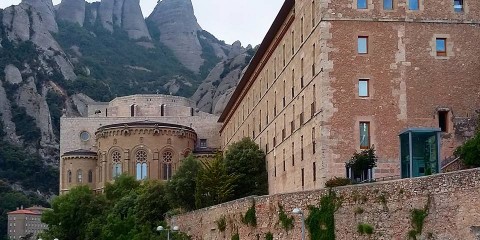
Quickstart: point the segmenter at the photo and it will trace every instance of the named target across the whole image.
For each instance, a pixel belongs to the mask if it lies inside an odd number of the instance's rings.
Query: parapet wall
[[[335,225],[336,239],[408,239],[408,232],[412,230],[411,211],[415,209],[423,209],[428,203],[429,213],[425,220],[421,239],[457,239],[468,240],[480,239],[480,169],[473,169],[412,179],[408,179],[334,188],[336,195],[342,199],[342,204],[335,214]],[[308,205],[317,205],[321,197],[328,193],[327,189],[321,190],[246,198],[180,215],[173,217],[171,223],[179,226],[180,230],[193,236],[193,239],[229,239],[237,230],[242,240],[265,239],[265,233],[269,232],[273,233],[274,239],[300,239],[301,231],[301,224],[299,216],[295,216],[295,225],[293,230],[287,232],[280,227],[278,220],[279,205],[282,205],[289,216],[294,208],[298,207],[305,211],[305,218],[308,217]],[[252,200],[255,201],[257,228],[249,227],[241,222],[241,218],[252,204]],[[361,223],[370,224],[374,229],[373,235],[360,235],[357,231],[357,226]],[[219,231],[216,222],[224,215],[227,227],[224,232]],[[309,239],[308,230],[306,239]]]

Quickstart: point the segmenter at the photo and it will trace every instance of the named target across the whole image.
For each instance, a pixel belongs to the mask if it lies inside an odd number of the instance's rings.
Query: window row
[[[369,50],[369,37],[367,36],[358,36],[357,41],[357,53],[362,55],[363,54],[368,54]],[[435,41],[435,47],[436,55],[439,56],[447,56],[447,39],[445,38],[436,38]]]
[[[317,176],[317,169],[316,162],[313,162],[312,165],[312,182],[316,182]],[[302,188],[305,187],[305,168],[301,168],[301,184]],[[275,162],[274,171],[274,177],[277,177],[277,166]],[[283,163],[283,167],[285,170],[285,160]]]
[[[464,10],[464,1],[462,0],[451,0],[452,2],[452,7],[455,12],[463,12]],[[408,6],[408,10],[410,10],[415,11],[420,9],[420,1],[422,0],[407,0]],[[394,10],[395,2],[397,0],[382,0],[383,6],[383,10]],[[369,9],[369,3],[368,5],[369,0],[357,0],[357,9],[363,9],[361,10]]]
[[[80,168],[76,173],[76,182],[80,184],[83,183],[83,172]],[[88,183],[92,183],[93,181],[93,172],[94,171],[90,170],[88,172]],[[73,171],[69,170],[67,172],[67,179],[68,183],[72,183],[72,172]]]

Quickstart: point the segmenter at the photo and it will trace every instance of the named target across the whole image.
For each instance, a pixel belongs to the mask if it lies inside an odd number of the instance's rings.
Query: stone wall
[[[412,209],[422,209],[428,204],[428,215],[425,220],[421,239],[478,239],[478,232],[480,224],[480,169],[468,170],[425,177],[342,187],[338,187],[334,191],[343,203],[335,214],[335,225],[336,239],[408,239],[408,232],[412,230],[411,213]],[[194,239],[229,239],[238,230],[241,239],[264,239],[267,232],[273,233],[275,239],[300,239],[301,229],[300,217],[296,215],[294,229],[287,233],[278,224],[279,205],[283,206],[287,215],[291,215],[292,208],[299,207],[305,211],[305,217],[308,217],[307,205],[317,205],[321,197],[328,193],[327,189],[247,198],[176,216],[171,219],[171,225],[178,225],[182,231],[192,235]],[[247,226],[241,222],[241,218],[252,204],[253,199],[255,203],[257,223],[257,228]],[[373,236],[361,235],[357,232],[357,226],[361,223],[370,224],[374,229]],[[216,222],[221,216],[225,216],[227,228],[224,232],[219,231]],[[306,239],[309,239],[308,230]]]

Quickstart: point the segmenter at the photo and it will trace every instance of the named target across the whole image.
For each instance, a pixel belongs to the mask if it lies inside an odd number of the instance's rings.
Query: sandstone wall
[[[480,169],[474,169],[419,178],[335,188],[335,194],[342,199],[342,205],[335,214],[335,223],[336,239],[408,239],[408,232],[412,229],[411,214],[412,209],[422,209],[429,203],[429,213],[425,220],[421,239],[463,239],[478,239],[478,231],[480,224]],[[295,228],[288,233],[278,226],[278,218],[279,204],[283,206],[289,217],[293,208],[299,207],[305,211],[305,218],[308,214],[307,205],[317,205],[321,197],[329,191],[327,189],[319,190],[267,196],[246,198],[177,216],[171,219],[171,225],[178,225],[181,231],[185,232],[197,239],[230,239],[237,229],[241,239],[264,239],[265,233],[272,232],[275,239],[300,239],[301,225],[299,216],[295,216]],[[240,220],[252,203],[254,199],[256,203],[257,228],[245,226]],[[372,236],[357,234],[357,227],[359,223],[367,223],[374,227],[374,232]],[[224,214],[227,225],[225,232],[220,232],[215,221],[220,219]],[[362,209],[364,213],[358,214],[357,209]]]

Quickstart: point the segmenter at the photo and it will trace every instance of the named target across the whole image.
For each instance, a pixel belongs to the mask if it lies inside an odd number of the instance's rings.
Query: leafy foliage
[[[310,233],[310,239],[315,240],[335,240],[335,227],[334,214],[338,209],[341,205],[341,201],[337,198],[335,193],[331,190],[328,195],[322,196],[318,207],[313,206],[309,206],[309,215],[305,221],[305,222]]]
[[[376,164],[378,160],[378,158],[376,155],[374,147],[372,146],[371,148],[361,151],[363,152],[358,153],[354,153],[354,154],[350,160],[350,161],[346,163],[346,166],[351,168],[355,175],[360,175],[365,171],[372,168],[376,167]]]
[[[341,186],[344,186],[352,184],[351,180],[347,178],[338,177],[334,177],[326,181],[325,186],[325,187],[329,188]]]
[[[197,182],[195,194],[195,199],[196,207],[199,208],[207,207],[225,202],[231,199],[235,196],[234,193],[235,182],[237,181],[238,177],[235,173],[231,174],[228,174],[223,160],[219,154],[214,160],[210,161],[202,161],[202,167],[198,173],[197,178]]]
[[[183,160],[180,166],[172,178],[167,185],[167,197],[170,204],[175,208],[182,208],[186,210],[195,210],[195,194],[191,194],[195,192],[197,184],[197,176],[202,166],[200,162],[196,160],[193,156],[189,156]]]
[[[249,138],[245,138],[240,141],[231,145],[225,153],[225,160],[226,170],[228,174],[237,174],[238,176],[234,183],[234,194],[235,198],[240,198],[255,195],[264,195],[268,194],[268,177],[266,168],[265,155],[256,143]]]
[[[247,211],[243,217],[242,215],[242,222],[247,225],[249,226],[256,227],[257,225],[256,210],[255,205],[255,201],[252,201],[252,205],[251,206]]]
[[[409,239],[416,240],[418,235],[422,234],[424,222],[429,213],[429,206],[431,201],[431,197],[429,196],[427,200],[427,202],[423,209],[413,209],[411,212],[411,224],[413,228],[413,229],[409,231],[408,235]]]
[[[226,229],[226,219],[224,215],[223,214],[220,218],[215,221],[215,223],[216,223],[219,230],[219,231],[224,232]]]
[[[48,105],[52,121],[52,127],[54,132],[56,136],[59,136],[60,132],[60,119],[62,115],[63,109],[65,109],[65,97],[60,94],[54,91],[50,90],[49,90],[46,97],[46,101]]]
[[[273,239],[273,234],[271,232],[267,232],[265,235],[265,240],[273,240],[274,238]]]
[[[480,167],[480,132],[479,130],[474,137],[468,140],[461,146],[456,149],[455,154],[456,156],[460,157],[465,165],[471,167]]]
[[[76,57],[79,61],[75,65],[75,73],[81,77],[76,81],[72,82],[72,86],[66,88],[73,92],[82,92],[99,101],[107,101],[116,96],[120,96],[143,93],[155,93],[157,89],[159,93],[169,94],[167,90],[162,87],[172,79],[177,79],[183,90],[177,94],[184,96],[191,96],[203,78],[195,75],[181,64],[170,50],[157,41],[152,43],[155,47],[149,48],[139,45],[136,41],[130,40],[125,32],[116,28],[113,34],[107,31],[98,24],[86,24],[83,28],[76,24],[65,22],[59,22],[59,32],[54,36],[65,51],[69,54]],[[77,46],[81,55],[76,51]]]
[[[105,190],[105,194],[95,194],[86,186],[75,187],[68,193],[57,198],[53,202],[52,211],[46,212],[41,220],[49,225],[49,230],[43,234],[41,238],[51,239],[55,236],[61,239],[68,239],[123,240],[166,239],[166,231],[160,232],[155,231],[157,226],[165,226],[164,217],[169,208],[165,195],[165,187],[163,183],[158,181],[146,181],[141,184],[130,176],[120,175],[113,184],[108,184]],[[190,239],[187,235],[180,233],[172,233],[175,239]]]
[[[232,234],[231,240],[240,240],[240,237],[238,232],[236,233],[233,235]]]
[[[279,222],[281,226],[284,230],[288,232],[289,230],[293,229],[294,225],[294,217],[292,216],[289,217],[285,212],[283,206],[279,204],[278,206],[279,208],[279,215],[278,213],[279,218]]]
[[[36,191],[37,190],[41,192],[54,194],[58,193],[58,170],[50,166],[43,164],[43,161],[40,155],[27,152],[24,148],[13,145],[9,142],[0,140],[0,180],[3,180],[7,182],[16,183],[20,184],[23,188]]]
[[[357,226],[357,232],[361,234],[366,234],[370,235],[373,234],[374,230],[373,226],[372,226],[369,224],[363,223],[359,223]]]

